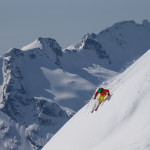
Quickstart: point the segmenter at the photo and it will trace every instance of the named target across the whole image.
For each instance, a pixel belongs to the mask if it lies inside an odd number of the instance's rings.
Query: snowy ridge
[[[43,48],[42,45],[39,40],[35,40],[35,41],[28,45],[22,48],[21,50],[26,51],[26,50],[37,49],[37,48],[42,49]]]
[[[137,59],[147,51],[150,47],[150,23],[146,20],[144,20],[142,24],[139,24],[133,21],[124,21],[117,23],[110,27],[104,30],[97,34],[93,33],[85,35],[80,42],[77,43],[72,45],[65,50],[76,51],[83,51],[88,50],[95,51],[96,53],[102,61],[100,63],[102,67],[116,71],[120,71],[123,69],[125,69],[128,64]]]
[[[91,101],[84,107],[71,119],[64,126],[46,145],[42,150],[46,150],[50,149],[57,150],[61,149],[70,150],[68,149],[77,150],[84,150],[82,149],[91,150],[97,150],[101,149],[110,150],[146,150],[150,149],[150,144],[149,140],[150,136],[150,116],[148,115],[150,112],[150,103],[149,99],[150,95],[149,91],[150,87],[150,72],[149,68],[150,64],[150,50],[137,61],[123,73],[118,76],[108,83],[104,88],[110,88],[110,91],[113,91],[119,84],[120,86],[113,93],[113,95],[110,100],[105,102],[99,109],[98,112],[90,113],[94,101]]]

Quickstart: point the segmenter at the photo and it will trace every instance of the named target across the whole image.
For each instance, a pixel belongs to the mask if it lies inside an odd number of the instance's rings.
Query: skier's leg
[[[99,102],[100,101],[95,100],[95,103],[92,109],[91,113],[92,113],[96,110],[95,109],[97,106]]]
[[[101,93],[99,97],[97,100],[100,101],[101,99]]]
[[[106,96],[106,94],[103,94],[101,97],[101,101],[104,101]]]
[[[101,103],[103,102],[106,95],[104,94],[102,95],[100,95],[99,100],[100,98],[99,103],[96,108],[95,111],[97,111]]]
[[[99,107],[102,101],[99,101],[99,102],[96,108],[95,109],[96,112]]]

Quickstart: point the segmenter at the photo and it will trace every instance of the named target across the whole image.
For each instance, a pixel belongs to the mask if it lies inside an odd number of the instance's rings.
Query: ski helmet
[[[101,93],[102,92],[102,88],[99,88],[98,91],[98,93]]]

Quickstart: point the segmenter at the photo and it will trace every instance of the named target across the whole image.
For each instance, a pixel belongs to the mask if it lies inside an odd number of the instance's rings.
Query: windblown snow
[[[113,94],[110,100],[105,102],[102,106],[100,106],[97,112],[91,113],[91,109],[95,102],[91,98],[91,101],[86,105],[71,119],[66,123],[63,127],[46,145],[42,150],[50,150],[48,149],[57,150],[61,149],[66,150],[128,150],[150,150],[150,91],[149,93],[150,86],[150,50],[147,52],[124,72],[119,75],[108,83],[105,87],[110,89]]]

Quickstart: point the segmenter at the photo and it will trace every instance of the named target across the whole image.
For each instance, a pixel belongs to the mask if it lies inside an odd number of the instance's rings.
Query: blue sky
[[[0,0],[0,54],[1,54],[7,51],[11,48],[20,48],[30,43],[39,37],[48,37],[56,39],[62,48],[65,48],[75,42],[80,40],[84,34],[93,32],[98,33],[102,30],[112,25],[117,22],[127,20],[134,20],[138,23],[141,23],[144,18],[150,21],[150,0]]]

